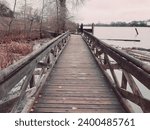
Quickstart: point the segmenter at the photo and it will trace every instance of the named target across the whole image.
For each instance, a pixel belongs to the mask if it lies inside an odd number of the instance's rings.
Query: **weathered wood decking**
[[[80,35],[71,35],[71,38],[69,43],[60,57],[52,72],[49,76],[44,86],[40,93],[39,98],[35,102],[33,107],[32,112],[124,112],[124,111],[115,95],[101,71],[95,61],[85,42],[82,39]]]

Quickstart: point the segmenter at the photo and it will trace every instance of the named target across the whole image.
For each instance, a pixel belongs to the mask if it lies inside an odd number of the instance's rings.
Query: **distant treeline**
[[[119,22],[121,21],[117,22],[111,22],[110,24],[100,23],[96,23],[95,26],[108,26],[121,27],[150,27],[150,20],[146,20],[148,21],[137,21],[127,22],[129,23],[125,22]],[[92,24],[88,24],[86,25],[90,25]]]

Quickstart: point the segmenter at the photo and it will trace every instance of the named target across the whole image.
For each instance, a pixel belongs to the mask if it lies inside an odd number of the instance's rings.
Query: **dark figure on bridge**
[[[83,33],[83,23],[82,25],[81,23],[80,28],[81,33]]]

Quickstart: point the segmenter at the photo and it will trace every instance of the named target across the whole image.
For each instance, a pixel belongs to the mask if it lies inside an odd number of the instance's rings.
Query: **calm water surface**
[[[138,47],[143,48],[150,49],[150,28],[148,27],[137,27],[137,28],[139,35],[136,34],[135,27],[94,27],[94,35],[100,39],[101,39],[104,41],[109,44],[121,47]],[[116,41],[104,40],[102,39],[125,39],[140,40],[140,42],[131,42],[121,41]]]

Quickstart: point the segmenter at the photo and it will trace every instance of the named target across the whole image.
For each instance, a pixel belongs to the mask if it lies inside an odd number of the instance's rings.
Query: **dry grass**
[[[31,45],[27,43],[20,43],[12,41],[11,43],[7,44],[0,44],[0,67],[1,69],[5,68],[11,64],[12,64],[16,61],[20,59],[21,57],[26,55],[32,52],[32,45]]]
[[[20,59],[21,57],[26,55],[32,52],[33,50],[33,45],[29,43],[31,42],[31,41],[40,39],[39,31],[32,31],[32,34],[31,32],[30,36],[24,34],[24,31],[18,31],[13,30],[13,33],[12,33],[8,35],[5,35],[8,33],[4,33],[4,32],[0,34],[0,69],[6,68],[7,67],[11,64],[12,64],[16,61]]]
[[[8,49],[7,50],[10,52],[8,53],[15,53],[23,55],[23,56],[29,54],[32,50],[32,46],[27,43],[20,43],[12,41],[10,44],[6,44],[4,45],[8,47],[4,47]]]
[[[5,50],[1,50],[0,53],[0,68],[2,68],[2,69],[7,67],[8,66],[13,63],[13,55],[11,55],[11,54],[6,52]]]
[[[24,31],[24,19],[20,19],[18,18],[14,19],[14,20],[11,27],[11,32],[8,33],[8,27],[10,20],[10,18],[2,17],[0,17],[0,69],[2,69],[7,67],[11,64],[12,64],[16,61],[20,59],[21,57],[26,55],[32,52],[33,47],[30,43],[31,41],[40,39],[39,24],[39,22],[38,21],[34,21],[32,27],[31,31],[30,28],[30,21],[28,20],[26,20],[26,28]],[[48,25],[44,23],[43,24],[43,29],[47,30]],[[44,34],[43,33],[43,38],[47,38],[48,37]]]

